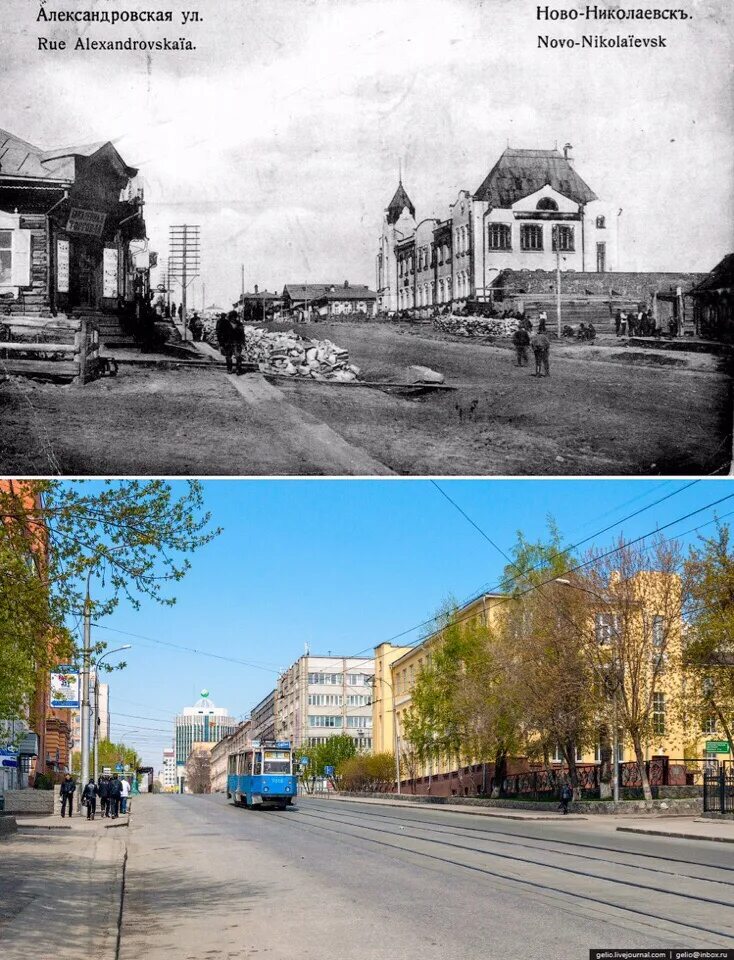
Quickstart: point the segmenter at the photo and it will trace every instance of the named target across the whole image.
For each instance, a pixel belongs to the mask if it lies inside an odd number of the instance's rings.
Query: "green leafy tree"
[[[122,743],[115,743],[108,740],[100,740],[98,747],[99,769],[100,774],[105,767],[110,767],[114,773],[117,764],[127,765],[132,773],[143,763],[135,748]],[[78,752],[73,754],[72,761],[72,771],[75,776],[79,777],[81,758]]]
[[[688,675],[686,706],[695,730],[715,728],[723,733],[729,745],[730,753],[734,754],[734,557],[729,526],[718,523],[715,537],[700,539],[699,545],[691,548],[684,564],[684,578],[686,598],[687,641],[685,651],[685,662]]]
[[[366,791],[384,791],[395,782],[395,758],[392,753],[387,752],[376,754],[358,754],[342,762],[337,771],[339,779],[340,789],[351,792]]]
[[[184,482],[182,492],[168,482],[157,480],[87,481],[44,480],[40,481],[8,481],[0,485],[0,720],[20,715],[32,696],[38,673],[58,663],[79,658],[72,637],[83,612],[87,587],[91,584],[91,614],[95,620],[110,614],[123,599],[137,609],[143,599],[169,605],[175,603],[175,588],[190,568],[189,555],[212,540],[220,531],[211,527],[211,517],[203,508],[202,485],[197,481]],[[91,655],[99,655],[107,645],[102,641],[96,643]]]

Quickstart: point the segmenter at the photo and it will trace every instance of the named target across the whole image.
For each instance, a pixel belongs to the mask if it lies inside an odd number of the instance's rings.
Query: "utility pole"
[[[83,642],[82,675],[81,726],[81,778],[82,790],[89,778],[89,738],[90,716],[90,702],[89,698],[90,690],[91,610],[91,601],[89,591],[89,579],[88,577],[83,619]]]
[[[557,335],[560,341],[562,334],[561,305],[561,279],[560,256],[560,230],[558,225],[553,227],[553,237],[555,242],[556,254],[556,301],[557,323]]]
[[[186,331],[187,311],[187,288],[199,276],[200,268],[200,227],[196,225],[183,224],[169,226],[169,257],[168,261],[169,277],[178,280],[181,286],[181,314],[182,326],[181,335],[183,340],[187,339]]]

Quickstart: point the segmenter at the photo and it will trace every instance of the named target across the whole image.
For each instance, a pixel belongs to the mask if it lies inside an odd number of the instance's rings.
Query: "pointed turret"
[[[402,214],[403,210],[407,209],[412,217],[415,218],[415,209],[406,192],[401,181],[400,181],[397,189],[387,209],[386,214],[387,221],[390,225],[396,223]]]

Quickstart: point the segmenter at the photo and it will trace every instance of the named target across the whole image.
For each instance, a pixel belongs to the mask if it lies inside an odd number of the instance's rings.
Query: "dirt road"
[[[370,389],[285,381],[270,389],[261,381],[256,395],[243,396],[221,370],[121,368],[119,376],[79,387],[17,381],[0,383],[0,472],[7,474],[325,475],[398,473],[402,474],[495,475],[706,474],[728,470],[731,445],[731,381],[715,358],[661,358],[620,350],[553,348],[549,379],[536,379],[529,368],[515,368],[509,349],[472,342],[453,342],[431,337],[427,331],[376,324],[319,324],[299,326],[304,335],[329,339],[346,348],[369,380],[404,380],[407,365],[420,363],[439,369],[458,390],[415,399]]]

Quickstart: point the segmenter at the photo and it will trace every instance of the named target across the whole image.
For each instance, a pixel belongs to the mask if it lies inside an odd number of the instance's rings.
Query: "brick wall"
[[[615,292],[615,299],[623,298],[633,301],[648,302],[655,291],[662,293],[674,292],[679,285],[684,293],[708,275],[703,273],[656,272],[585,273],[573,271],[561,271],[561,290],[566,297],[576,295],[582,297],[590,295],[611,297],[611,291]],[[556,271],[505,270],[500,273],[492,285],[496,288],[503,288],[510,292],[521,290],[528,295],[555,294]]]

